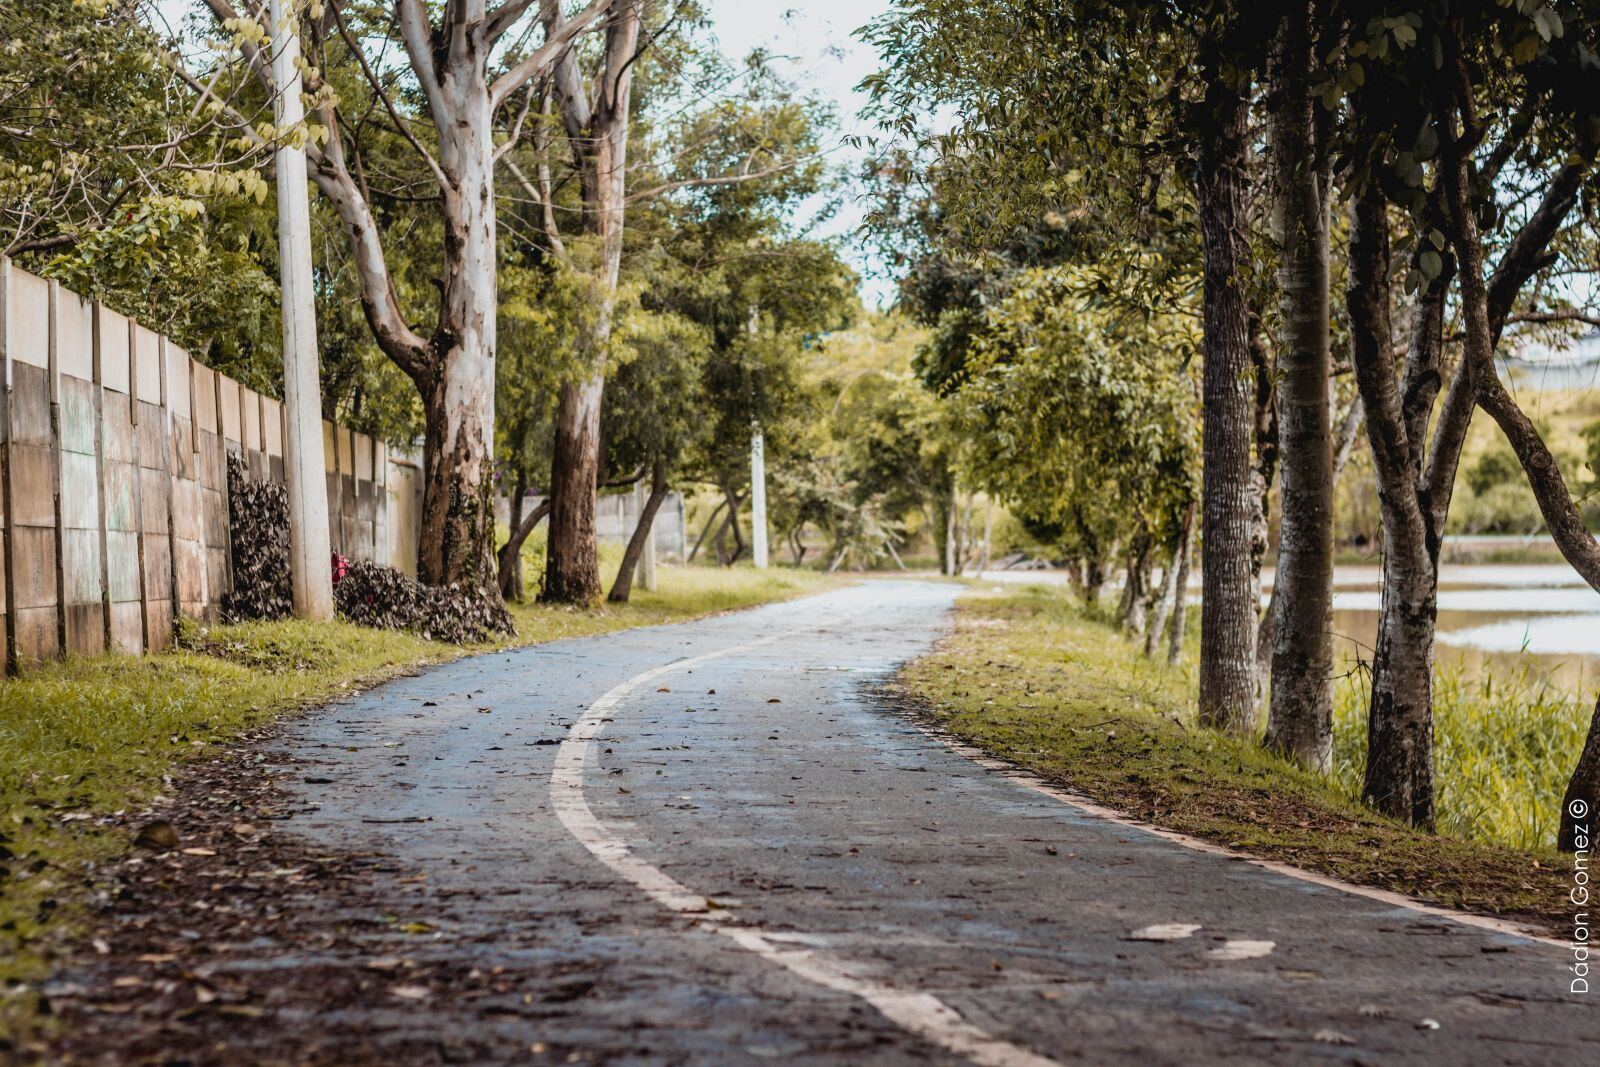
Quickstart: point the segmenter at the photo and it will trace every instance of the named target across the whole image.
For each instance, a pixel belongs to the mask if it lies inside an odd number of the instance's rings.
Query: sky
[[[788,0],[710,0],[707,4],[714,32],[724,52],[735,60],[760,47],[785,58],[774,65],[790,83],[833,102],[841,126],[830,155],[833,162],[853,168],[861,154],[841,142],[846,135],[871,133],[870,126],[859,119],[858,112],[867,99],[854,88],[877,67],[875,52],[853,36],[852,32],[889,8],[891,0],[811,0],[801,5]],[[863,216],[863,206],[851,198],[836,217],[828,222],[824,232],[840,238],[846,257],[863,277],[862,294],[869,304],[886,305],[892,297],[892,282],[872,275],[872,259],[856,233]]]

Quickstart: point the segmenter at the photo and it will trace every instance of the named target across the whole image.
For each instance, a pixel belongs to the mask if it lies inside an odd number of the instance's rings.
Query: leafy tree
[[[531,0],[448,0],[442,6],[407,0],[387,5],[335,0],[312,5],[304,22],[312,118],[302,130],[263,129],[251,116],[276,92],[264,46],[271,33],[255,16],[242,16],[228,0],[204,0],[217,28],[228,36],[227,50],[203,70],[177,60],[172,67],[206,104],[206,112],[228,118],[241,142],[263,152],[284,137],[305,143],[314,182],[342,223],[368,323],[379,348],[414,382],[421,402],[425,432],[421,578],[432,583],[460,582],[484,591],[493,588],[492,468],[497,307],[495,159],[523,133],[517,99],[532,82],[549,75],[576,40],[609,14],[626,21],[643,0],[595,0],[572,18],[546,28],[537,47],[529,43]],[[436,240],[430,292],[410,301],[384,225],[384,193],[374,196],[371,177],[398,177],[388,196],[410,203],[434,201],[427,229]],[[404,157],[406,166],[390,170],[380,160]],[[432,317],[432,328],[413,325]]]
[[[1194,394],[1185,368],[1197,342],[1190,320],[1169,316],[1138,316],[1098,307],[1084,298],[1076,272],[1064,270],[1030,272],[991,314],[970,353],[965,380],[950,397],[969,436],[966,464],[973,478],[1019,517],[1059,532],[1055,540],[1077,558],[1085,575],[1099,575],[1115,544],[1132,564],[1135,583],[1153,544],[1176,544],[1183,516],[1194,496]]]
[[[1433,825],[1431,668],[1437,604],[1438,558],[1464,442],[1475,407],[1489,412],[1513,446],[1557,545],[1585,578],[1600,587],[1600,547],[1587,532],[1542,436],[1497,378],[1493,350],[1531,280],[1555,267],[1570,248],[1557,238],[1572,225],[1581,189],[1592,183],[1600,120],[1594,106],[1600,24],[1586,3],[1503,5],[1485,1],[1394,12],[1381,5],[1352,5],[1346,13],[1352,34],[1335,58],[1323,92],[1327,107],[1349,100],[1341,149],[1350,161],[1351,226],[1348,296],[1353,365],[1364,405],[1385,530],[1384,597],[1373,669],[1364,795],[1383,812],[1419,825]],[[1409,336],[1402,361],[1393,354],[1390,279],[1403,276],[1411,298]],[[1449,375],[1445,321],[1455,311],[1463,338],[1455,372]],[[1600,764],[1587,769],[1591,792],[1600,781]]]
[[[883,129],[935,157],[945,223],[986,250],[1014,244],[1042,220],[1094,220],[1075,262],[1098,262],[1134,302],[1155,308],[1178,268],[1200,262],[1204,436],[1202,651],[1199,701],[1203,720],[1245,732],[1253,728],[1256,691],[1257,579],[1265,528],[1263,503],[1271,472],[1270,423],[1258,419],[1258,406],[1271,407],[1246,210],[1251,193],[1249,115],[1252,73],[1262,67],[1273,22],[1248,5],[1213,3],[1058,4],[1019,0],[973,8],[946,0],[903,0],[867,31],[886,68],[868,81]],[[953,112],[959,118],[946,129],[928,130],[919,117]]]
[[[214,362],[259,345],[278,351],[276,287],[264,266],[275,260],[270,213],[261,206],[268,187],[255,172],[256,152],[224,144],[231,136],[225,123],[193,107],[190,92],[164,61],[164,40],[145,23],[145,6],[133,0],[42,0],[0,7],[0,254],[133,316]]]
[[[628,601],[636,567],[657,512],[679,473],[706,437],[705,366],[710,347],[706,329],[681,315],[634,309],[620,323],[625,354],[608,384],[602,430],[608,470],[638,472],[631,477],[649,476],[649,492],[607,600],[614,602]]]

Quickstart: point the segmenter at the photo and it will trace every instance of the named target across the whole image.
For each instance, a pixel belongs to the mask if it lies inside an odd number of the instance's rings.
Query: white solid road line
[[[709,924],[733,942],[815,984],[860,997],[902,1028],[985,1067],[1060,1067],[1053,1061],[996,1037],[967,1022],[934,995],[896,989],[855,975],[848,964],[812,948],[792,947],[800,935],[774,934],[739,922],[729,911],[712,907],[706,899],[642,859],[600,823],[583,797],[583,779],[590,743],[601,734],[622,699],[641,686],[664,675],[722,657],[753,650],[806,631],[838,625],[836,619],[825,626],[797,628],[653,668],[627,680],[603,694],[573,726],[557,751],[550,787],[552,807],[560,821],[591,854],[667,908]],[[1508,936],[1564,948],[1563,943],[1499,919],[1431,906],[1393,892],[1358,885],[1244,853],[1142,822],[1046,782],[1042,778],[918,723],[913,726],[958,754],[1025,787],[1085,813],[1192,850],[1234,858],[1281,875],[1403,909]]]
[[[552,808],[565,827],[591,854],[665,907],[708,923],[737,945],[818,985],[859,997],[901,1028],[985,1067],[1061,1067],[1054,1061],[998,1038],[964,1020],[953,1009],[931,994],[897,989],[855,974],[848,964],[815,949],[779,944],[778,936],[740,922],[724,909],[711,909],[703,893],[699,895],[634,854],[625,842],[608,831],[589,808],[583,794],[583,777],[591,742],[599,735],[622,699],[639,687],[666,674],[777,642],[803,630],[795,629],[650,669],[612,688],[591,705],[562,742],[556,755],[550,786]]]

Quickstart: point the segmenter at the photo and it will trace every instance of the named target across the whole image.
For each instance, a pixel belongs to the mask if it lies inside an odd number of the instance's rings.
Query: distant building
[[[1511,354],[1499,357],[1502,378],[1510,385],[1529,391],[1551,391],[1595,388],[1600,385],[1600,329],[1592,329],[1578,337],[1551,345],[1533,342],[1523,344]]]

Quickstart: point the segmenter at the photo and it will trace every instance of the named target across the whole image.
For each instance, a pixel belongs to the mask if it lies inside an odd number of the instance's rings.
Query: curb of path
[[[1278,875],[1500,935],[1566,950],[1570,945],[1530,926],[1495,917],[1430,904],[1397,892],[1354,883],[1148,823],[1052,782],[1038,773],[972,745],[934,723],[928,714],[915,708],[915,697],[896,686],[883,686],[878,691],[879,700],[914,729],[958,755],[986,769],[997,772],[1019,786],[1051,798],[1084,813],[1188,849],[1244,862]]]

